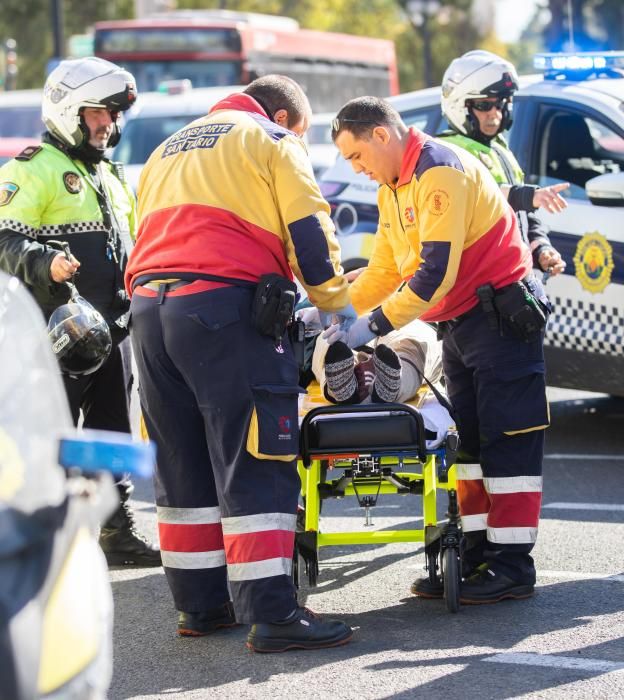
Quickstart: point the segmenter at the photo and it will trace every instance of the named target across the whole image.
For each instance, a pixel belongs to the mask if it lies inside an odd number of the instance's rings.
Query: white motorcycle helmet
[[[47,129],[57,138],[71,148],[80,148],[88,142],[89,134],[80,114],[82,107],[108,108],[113,113],[127,110],[136,100],[136,81],[132,75],[118,66],[108,61],[94,57],[62,61],[51,73],[45,83],[42,105],[42,119]],[[115,128],[108,142],[108,147],[112,147],[120,140],[120,126],[115,122]]]
[[[472,138],[480,134],[478,122],[465,103],[469,100],[482,99],[488,97],[509,98],[518,88],[518,77],[514,66],[508,61],[490,52],[482,50],[471,51],[452,61],[443,77],[441,107],[444,115],[453,129]],[[507,102],[503,108],[503,117],[499,132],[508,129],[512,123],[512,102]]]

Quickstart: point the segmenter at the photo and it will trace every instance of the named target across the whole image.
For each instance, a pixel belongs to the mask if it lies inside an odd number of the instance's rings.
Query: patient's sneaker
[[[399,358],[394,351],[387,346],[382,344],[378,344],[374,353],[375,378],[373,386],[372,402],[396,402],[400,391],[400,379],[401,371]]]
[[[359,403],[358,384],[354,371],[355,361],[352,350],[344,343],[339,341],[329,346],[325,359],[325,375],[326,383],[325,390],[326,398],[333,402],[350,404]]]

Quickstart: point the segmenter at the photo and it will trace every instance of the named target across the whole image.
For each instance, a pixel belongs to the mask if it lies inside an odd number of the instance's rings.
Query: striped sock
[[[336,403],[359,403],[358,386],[354,371],[355,362],[352,350],[344,343],[339,341],[329,346],[325,359],[325,377],[326,381],[325,392],[327,399]]]
[[[396,353],[387,346],[382,344],[378,344],[375,350],[374,356],[375,378],[373,386],[372,399],[373,402],[393,402],[397,399],[400,389],[400,378],[401,372],[400,361]]]

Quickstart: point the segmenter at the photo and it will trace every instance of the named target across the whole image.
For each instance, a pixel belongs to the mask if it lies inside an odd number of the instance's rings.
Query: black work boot
[[[247,647],[256,652],[268,653],[275,652],[282,652],[293,649],[319,649],[337,646],[345,644],[352,638],[353,630],[343,622],[336,620],[324,620],[305,607],[298,607],[292,614],[282,621],[274,623],[261,623],[253,625],[247,639]]]
[[[159,548],[152,545],[137,531],[133,513],[130,508],[128,500],[134,488],[128,479],[117,484],[120,497],[120,503],[119,507],[102,527],[100,532],[99,543],[104,553],[109,566],[157,567],[162,565],[161,556]]]
[[[178,624],[178,635],[195,637],[204,636],[215,632],[220,629],[237,626],[232,602],[229,601],[224,604],[216,608],[200,612],[187,612],[179,611]]]
[[[416,579],[412,584],[410,588],[411,593],[419,597],[427,599],[442,599],[444,596],[444,587],[442,578],[438,578],[436,582],[431,582],[428,576],[422,578]],[[462,561],[462,577],[466,579],[481,571],[483,568],[487,568],[488,564],[481,564],[477,567],[467,566]]]
[[[442,599],[444,594],[444,588],[442,579],[439,578],[433,583],[428,576],[414,580],[410,587],[411,593],[419,597],[427,599]]]
[[[460,590],[460,603],[465,604],[491,604],[507,599],[523,599],[531,597],[534,593],[534,584],[514,580],[504,574],[496,572],[489,565],[480,568],[471,576],[461,583]]]

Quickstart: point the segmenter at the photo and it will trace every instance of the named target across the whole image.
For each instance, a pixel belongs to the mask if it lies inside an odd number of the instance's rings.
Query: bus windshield
[[[135,76],[139,92],[158,89],[160,83],[170,80],[190,79],[194,87],[204,87],[247,84],[256,78],[273,73],[283,74],[297,81],[307,94],[314,112],[335,111],[350,98],[364,94],[384,97],[398,93],[398,76],[394,43],[388,40],[301,28],[292,18],[215,10],[211,11],[188,10],[161,14],[153,19],[107,21],[95,23],[94,42],[95,55],[123,66]]]
[[[187,60],[148,60],[119,60],[118,63],[131,73],[136,79],[139,92],[156,91],[161,83],[165,81],[185,79],[191,80],[193,87],[205,87],[235,85],[241,83],[241,61]]]
[[[234,28],[153,27],[129,28],[125,27],[117,29],[99,29],[95,35],[95,48],[96,54],[101,53],[131,52],[142,53],[185,53],[189,52],[202,53],[239,53],[241,49],[240,33]]]

